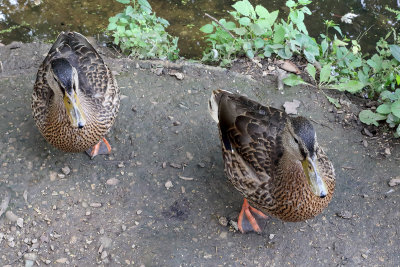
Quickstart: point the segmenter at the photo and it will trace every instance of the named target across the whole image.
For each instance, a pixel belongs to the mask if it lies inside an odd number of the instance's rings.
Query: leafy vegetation
[[[116,0],[119,2],[127,5],[124,11],[109,19],[108,32],[109,30],[114,38],[114,44],[118,45],[124,53],[143,59],[156,58],[174,60],[178,59],[179,50],[177,46],[178,38],[172,36],[166,32],[165,28],[169,26],[168,21],[162,18],[156,16],[147,0]]]
[[[25,22],[20,23],[22,24],[12,26],[8,28],[1,30],[0,31],[0,35],[5,33],[9,33],[16,29],[27,26],[29,26],[29,24]]]
[[[385,121],[392,128],[397,127],[395,135],[400,137],[400,38],[394,28],[376,44],[376,53],[368,57],[362,53],[358,40],[351,40],[343,36],[340,26],[329,20],[325,21],[326,31],[318,37],[318,41],[310,36],[304,23],[305,16],[311,13],[307,6],[311,1],[307,0],[287,1],[286,5],[290,10],[287,19],[277,20],[278,11],[270,12],[259,4],[254,8],[248,0],[237,1],[233,6],[234,10],[229,12],[233,19],[232,21],[214,19],[212,23],[205,25],[199,29],[206,34],[206,41],[210,44],[203,54],[203,62],[218,63],[222,66],[230,65],[234,59],[240,56],[246,56],[251,59],[255,57],[263,58],[274,56],[285,59],[289,59],[296,55],[302,55],[308,62],[305,70],[311,77],[313,86],[326,89],[335,89],[348,92],[353,94],[358,93],[381,102],[376,111],[368,110],[362,111],[359,116],[360,120],[368,125],[372,124],[378,126],[380,121]],[[290,86],[306,83],[301,77],[291,74],[282,81]],[[337,107],[340,107],[339,101],[326,95],[327,99]],[[396,14],[400,21],[400,11],[387,9]]]

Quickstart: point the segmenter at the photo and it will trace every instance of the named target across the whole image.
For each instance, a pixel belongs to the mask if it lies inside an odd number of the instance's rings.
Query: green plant
[[[245,55],[251,59],[256,56],[262,58],[269,57],[273,54],[277,54],[281,58],[287,59],[291,58],[294,54],[304,54],[307,59],[311,62],[315,62],[315,57],[319,55],[319,49],[318,45],[314,39],[308,36],[308,32],[304,23],[305,14],[311,14],[310,10],[305,6],[312,2],[308,0],[298,0],[298,2],[291,0],[287,1],[286,4],[290,10],[287,20],[282,20],[277,23],[278,11],[269,12],[264,6],[258,5],[254,8],[248,0],[237,1],[232,7],[236,10],[228,12],[235,21],[217,20],[215,18],[211,24],[207,24],[199,29],[206,34],[206,40],[210,45],[203,54],[203,62],[209,62],[220,63],[221,66],[229,65],[236,57]]]
[[[168,21],[162,18],[156,16],[147,0],[116,0],[119,2],[127,5],[124,11],[109,19],[108,32],[109,30],[114,38],[114,44],[118,45],[124,53],[143,59],[156,58],[175,60],[179,58],[178,54],[179,50],[177,46],[178,39],[177,37],[173,37],[166,32],[165,28],[169,26]]]
[[[396,31],[393,29],[387,36],[379,41],[376,46],[377,53],[367,60],[367,63],[371,73],[370,79],[370,90],[369,95],[372,97],[379,97],[378,100],[382,103],[377,107],[376,112],[368,110],[363,110],[359,115],[360,120],[368,125],[373,124],[378,126],[378,121],[385,120],[389,127],[396,128],[395,136],[400,138],[400,37],[396,35]],[[390,35],[394,35],[394,44],[389,45],[387,39]]]
[[[273,34],[272,27],[278,15],[278,11],[271,12],[259,5],[254,8],[247,0],[236,2],[232,7],[236,10],[229,12],[235,21],[226,21],[225,19],[217,20],[215,18],[211,24],[207,24],[199,29],[206,34],[206,40],[211,46],[204,52],[202,61],[219,63],[223,66],[228,65],[238,56],[247,55],[250,59],[257,55],[263,57],[264,49],[265,45],[271,38]]]
[[[5,33],[9,33],[16,29],[27,26],[29,26],[29,24],[25,22],[20,23],[22,24],[12,26],[8,28],[1,30],[0,31],[0,35]]]

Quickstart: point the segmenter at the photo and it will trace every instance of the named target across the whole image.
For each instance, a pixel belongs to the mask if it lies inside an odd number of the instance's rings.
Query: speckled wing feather
[[[242,96],[232,94],[222,91],[216,97],[218,100],[219,124],[221,140],[223,144],[223,152],[225,164],[225,170],[229,179],[238,190],[247,198],[252,202],[263,203],[268,206],[273,204],[273,199],[270,195],[270,182],[276,172],[272,170],[277,164],[283,153],[282,141],[280,135],[286,124],[281,121],[285,121],[287,117],[283,112],[273,108],[263,106]]]

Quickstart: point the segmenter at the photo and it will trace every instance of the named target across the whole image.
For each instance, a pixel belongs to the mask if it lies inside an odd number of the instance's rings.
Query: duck
[[[298,222],[310,219],[321,213],[328,205],[332,198],[335,186],[335,171],[332,163],[317,142],[317,135],[311,122],[303,116],[292,117],[281,110],[263,105],[244,96],[223,90],[214,90],[209,100],[208,107],[211,117],[217,122],[218,126],[224,164],[224,171],[228,179],[233,185],[244,197],[243,205],[238,218],[238,228],[242,233],[253,232],[262,233],[261,226],[266,223],[267,214],[287,222]]]
[[[33,90],[31,107],[36,125],[46,141],[58,149],[67,152],[87,152],[91,158],[101,154],[110,154],[111,146],[105,137],[114,123],[118,113],[120,104],[120,92],[117,82],[112,73],[99,54],[89,42],[85,36],[76,32],[61,32],[52,46],[38,70]]]

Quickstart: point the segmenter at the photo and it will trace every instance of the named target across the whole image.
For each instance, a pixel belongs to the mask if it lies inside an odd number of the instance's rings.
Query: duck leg
[[[239,230],[243,233],[254,231],[258,233],[261,233],[260,223],[262,227],[263,226],[264,226],[268,217],[265,214],[249,205],[247,200],[245,197],[242,207],[241,211],[238,218],[238,226]]]
[[[96,155],[105,154],[110,154],[111,152],[111,147],[107,140],[104,138],[101,139],[97,144],[90,149],[89,148],[86,152],[91,158],[92,160]]]

